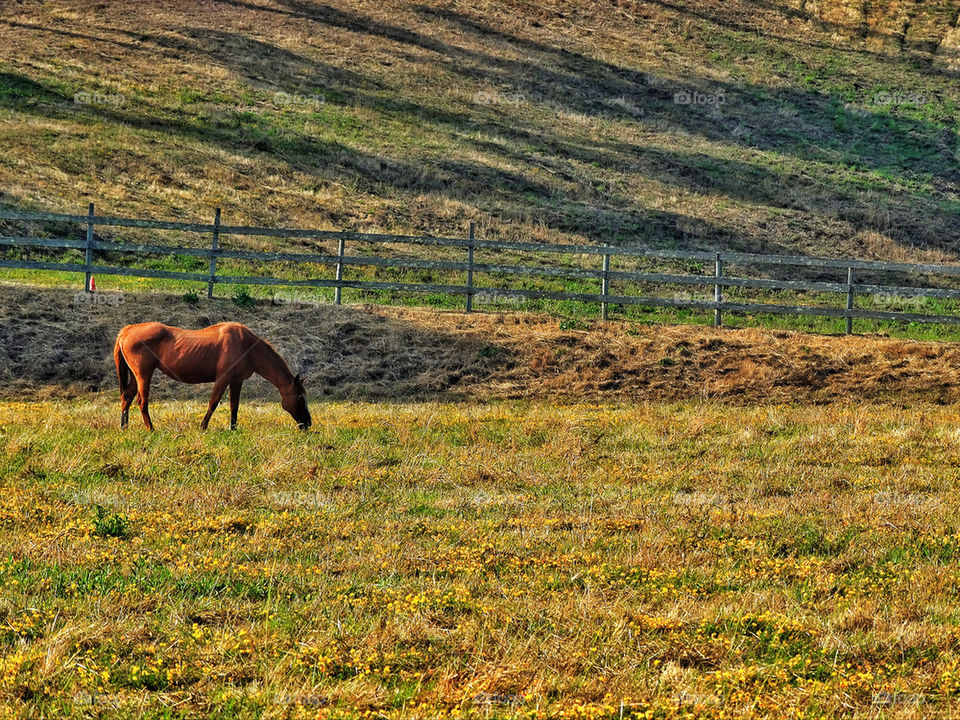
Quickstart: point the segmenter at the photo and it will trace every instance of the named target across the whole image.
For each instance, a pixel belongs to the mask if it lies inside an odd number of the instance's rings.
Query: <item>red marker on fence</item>
[[[96,285],[94,276],[91,275],[90,282],[90,292],[96,292]]]

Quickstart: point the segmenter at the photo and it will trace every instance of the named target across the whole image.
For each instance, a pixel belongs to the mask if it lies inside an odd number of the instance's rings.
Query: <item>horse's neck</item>
[[[289,390],[293,383],[294,377],[283,358],[266,342],[260,341],[257,345],[257,349],[253,354],[254,370],[282,392]]]

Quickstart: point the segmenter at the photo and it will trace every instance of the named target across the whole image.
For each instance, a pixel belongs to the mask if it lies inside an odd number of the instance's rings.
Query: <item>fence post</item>
[[[720,252],[716,252],[715,259],[715,278],[722,278],[722,262]],[[714,302],[719,305],[722,301],[722,286],[719,284],[714,284]],[[719,307],[715,307],[713,327],[721,327],[722,321],[722,311]]]
[[[472,311],[473,297],[473,277],[474,255],[475,223],[471,222],[469,226],[468,260],[467,279],[467,288],[465,312],[469,313]]]
[[[601,304],[602,316],[602,320],[608,320],[608,303],[606,299],[609,294],[610,255],[606,252],[603,256],[603,267],[602,288],[601,295],[603,296],[603,300]]]
[[[847,272],[847,297],[846,308],[847,312],[846,317],[846,334],[848,335],[852,334],[852,327],[853,317],[852,313],[854,305],[853,267],[848,267]]]
[[[208,289],[207,296],[209,300],[213,298],[216,269],[216,257],[218,249],[219,233],[219,228],[221,220],[221,208],[217,207],[215,211],[214,227],[212,237],[212,243],[210,256],[209,269]]]
[[[345,236],[341,235],[339,239],[338,248],[338,261],[336,267],[336,275],[335,275],[337,284],[335,288],[334,302],[337,306],[341,304],[342,296],[342,288],[341,284],[343,277],[343,260],[345,253]]]
[[[85,292],[89,293],[93,293],[92,282],[92,270],[93,250],[92,246],[94,237],[94,203],[89,203],[88,210],[88,220],[86,236],[85,269]]]

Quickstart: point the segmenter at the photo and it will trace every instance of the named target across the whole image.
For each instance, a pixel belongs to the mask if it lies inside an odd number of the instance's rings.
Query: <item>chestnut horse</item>
[[[130,406],[135,396],[140,407],[144,423],[149,430],[154,429],[148,411],[150,382],[156,369],[175,380],[192,384],[214,382],[207,412],[200,427],[205,430],[226,389],[230,388],[231,430],[236,427],[238,406],[243,382],[256,372],[271,383],[280,391],[282,406],[293,418],[301,429],[307,429],[312,422],[305,398],[305,392],[301,376],[293,374],[286,363],[273,347],[242,324],[227,322],[196,330],[181,329],[155,322],[124,326],[118,334],[114,350],[114,357],[121,391],[121,427],[127,427]]]

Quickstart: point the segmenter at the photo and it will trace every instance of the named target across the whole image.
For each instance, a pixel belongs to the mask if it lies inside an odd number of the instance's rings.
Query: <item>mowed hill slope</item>
[[[488,238],[627,243],[955,261],[960,229],[960,166],[957,136],[960,2],[859,2],[790,0],[543,2],[309,2],[305,0],[224,0],[145,3],[111,0],[94,4],[25,0],[0,6],[0,203],[20,207],[80,212],[93,199],[103,212],[207,220],[220,205],[229,221],[374,231],[461,232],[471,219]]]
[[[117,382],[112,356],[113,341],[121,326],[150,317],[180,326],[198,327],[229,320],[242,322],[273,342],[295,371],[306,373],[310,398],[385,401],[420,399],[547,399],[599,401],[624,401],[696,399],[740,403],[829,402],[861,399],[950,403],[960,401],[960,347],[955,343],[920,342],[871,336],[841,337],[756,329],[716,329],[685,325],[669,327],[610,322],[575,323],[526,313],[474,314],[379,306],[279,305],[259,304],[243,309],[226,300],[192,305],[170,295],[110,296],[119,304],[76,303],[74,291],[0,287],[0,397],[88,396],[92,390],[116,394]],[[158,376],[153,398],[208,396],[210,385],[185,386]],[[276,392],[264,381],[256,379],[243,389],[246,397],[276,399]]]

